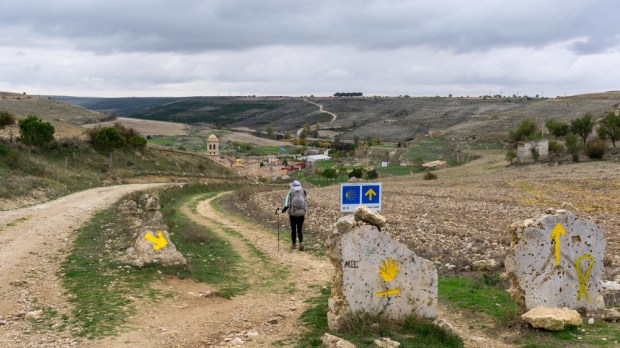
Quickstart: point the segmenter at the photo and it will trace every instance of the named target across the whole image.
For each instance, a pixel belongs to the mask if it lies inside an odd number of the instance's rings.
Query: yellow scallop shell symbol
[[[388,259],[382,261],[380,266],[379,269],[379,274],[383,279],[385,282],[389,282],[395,278],[399,271],[398,263],[394,260],[390,258],[386,258]]]

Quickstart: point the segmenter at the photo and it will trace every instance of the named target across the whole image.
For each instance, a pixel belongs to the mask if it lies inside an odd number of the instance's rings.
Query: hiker
[[[299,240],[299,249],[300,251],[304,250],[303,241],[303,233],[302,231],[305,215],[308,210],[307,197],[307,193],[302,187],[299,181],[296,180],[289,184],[290,189],[286,196],[284,206],[282,213],[288,211],[290,220],[292,244],[291,249],[295,249],[297,236]]]

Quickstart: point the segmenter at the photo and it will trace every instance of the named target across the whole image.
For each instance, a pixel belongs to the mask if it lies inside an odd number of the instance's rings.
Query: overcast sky
[[[21,0],[3,2],[0,9],[0,91],[87,96],[179,96],[202,95],[331,95],[336,92],[362,92],[366,95],[409,95],[414,96],[504,94],[559,96],[620,89],[620,2],[613,0],[495,0],[420,0],[416,1],[380,0],[178,0],[50,0],[44,1]]]

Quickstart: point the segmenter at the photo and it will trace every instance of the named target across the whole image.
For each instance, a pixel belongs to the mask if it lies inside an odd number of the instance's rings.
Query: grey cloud
[[[611,20],[619,5],[612,0],[584,1],[577,0],[525,1],[488,1],[464,2],[459,0],[426,2],[416,1],[349,0],[336,1],[322,0],[301,2],[281,0],[243,1],[239,0],[213,1],[188,0],[179,2],[138,0],[126,1],[61,1],[48,2],[23,0],[4,5],[0,15],[0,26],[18,27],[31,32],[34,36],[63,41],[80,49],[103,53],[122,52],[202,52],[216,50],[239,50],[272,45],[348,45],[362,50],[391,49],[422,46],[465,52],[511,46],[538,47],[579,37],[597,38],[604,34],[612,36],[620,32]],[[588,53],[592,49],[600,50],[617,44],[616,40],[594,40],[596,47],[574,46],[577,53]]]

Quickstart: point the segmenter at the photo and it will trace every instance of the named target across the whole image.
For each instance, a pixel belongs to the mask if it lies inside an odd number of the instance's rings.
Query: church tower
[[[219,141],[216,135],[212,134],[208,137],[207,142],[207,156],[215,156],[219,157]]]

